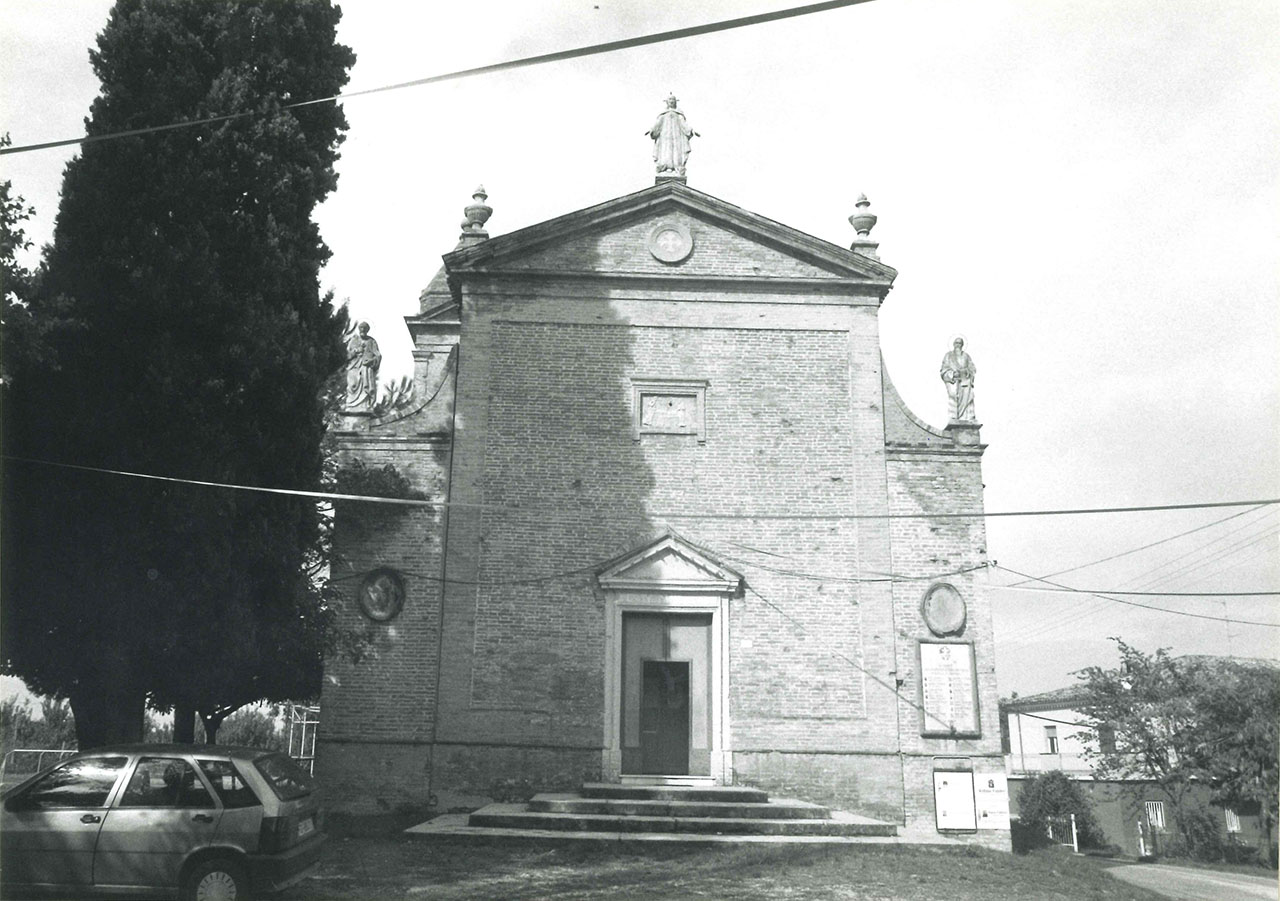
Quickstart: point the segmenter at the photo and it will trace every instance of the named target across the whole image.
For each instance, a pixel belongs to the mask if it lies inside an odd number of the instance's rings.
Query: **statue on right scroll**
[[[686,173],[686,163],[691,150],[690,138],[698,135],[688,123],[684,115],[677,107],[678,99],[673,94],[666,99],[667,106],[648,133],[654,141],[653,158],[658,176],[684,177]]]
[[[944,356],[940,370],[940,375],[946,387],[950,403],[950,422],[976,422],[973,393],[976,374],[976,367],[971,358],[964,350],[964,339],[957,337],[954,342],[953,349]]]

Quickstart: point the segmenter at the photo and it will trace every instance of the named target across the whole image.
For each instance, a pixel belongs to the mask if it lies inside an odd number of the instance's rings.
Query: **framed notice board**
[[[936,829],[940,832],[955,832],[976,833],[978,826],[977,809],[972,762],[970,758],[933,758],[933,780]]]
[[[972,642],[919,640],[918,655],[920,679],[920,728],[923,737],[976,738],[981,736],[974,647]]]

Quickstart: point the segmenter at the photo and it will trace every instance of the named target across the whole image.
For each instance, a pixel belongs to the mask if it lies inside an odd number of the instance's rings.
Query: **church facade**
[[[407,319],[415,360],[413,399],[388,410],[357,403],[344,415],[339,441],[345,465],[395,468],[432,505],[337,504],[335,584],[345,586],[344,625],[366,631],[372,650],[362,662],[328,662],[316,767],[334,808],[370,811],[429,805],[441,810],[594,782],[745,784],[909,826],[939,828],[1007,849],[1007,817],[984,821],[982,803],[956,820],[947,786],[1003,777],[990,607],[984,594],[985,534],[981,516],[936,516],[982,510],[981,443],[971,413],[941,429],[924,424],[903,406],[881,361],[877,316],[897,273],[879,259],[865,202],[859,205],[851,248],[828,243],[691,188],[672,170],[643,190],[504,235],[488,237],[486,194],[477,191],[461,237]]]

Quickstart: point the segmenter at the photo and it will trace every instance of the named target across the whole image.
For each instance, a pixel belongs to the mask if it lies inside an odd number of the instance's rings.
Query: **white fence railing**
[[[1074,853],[1079,853],[1078,837],[1075,814],[1071,814],[1065,817],[1050,818],[1047,824],[1047,831],[1049,839],[1056,844],[1063,845],[1071,848]]]
[[[12,749],[6,752],[0,765],[0,781],[6,781],[19,776],[25,777],[41,771],[76,753],[76,749]]]

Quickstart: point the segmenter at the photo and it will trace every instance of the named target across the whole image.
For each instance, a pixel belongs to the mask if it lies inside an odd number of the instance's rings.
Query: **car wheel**
[[[196,864],[187,875],[182,887],[181,901],[248,901],[250,894],[246,870],[240,863],[228,858],[213,858]]]

